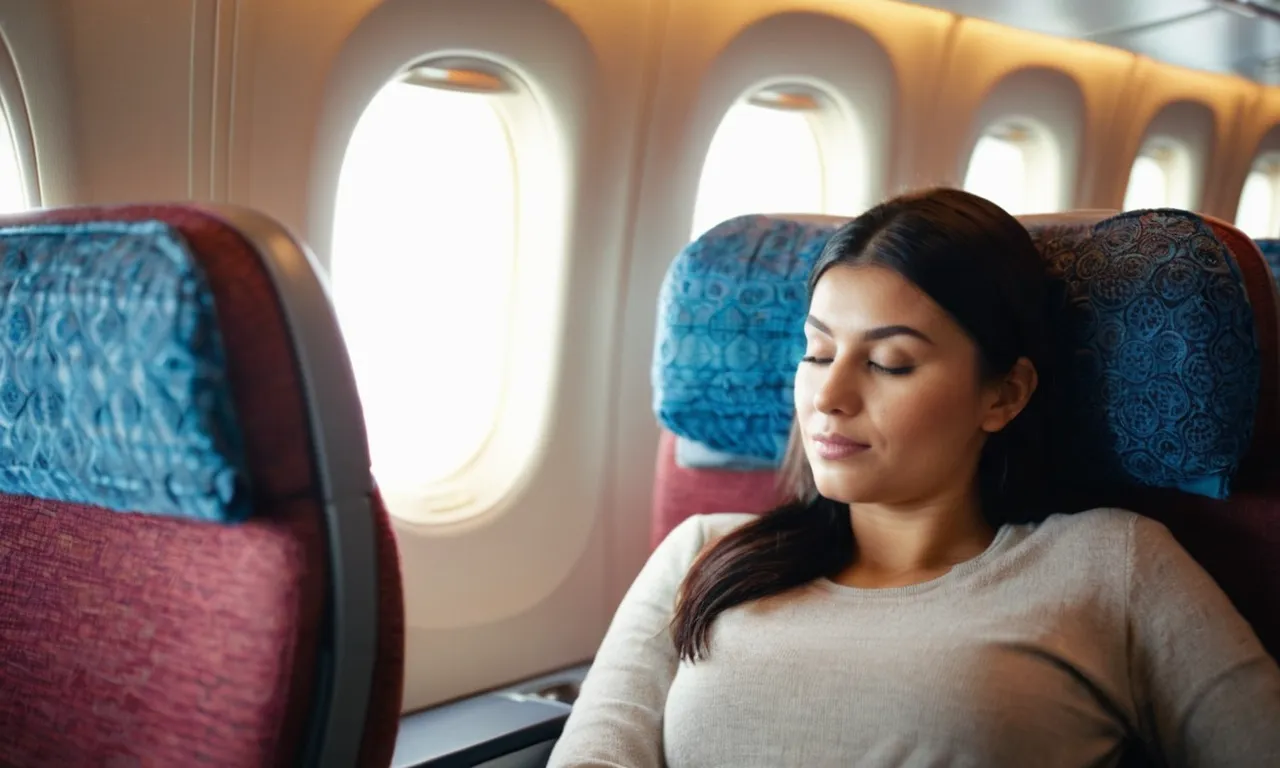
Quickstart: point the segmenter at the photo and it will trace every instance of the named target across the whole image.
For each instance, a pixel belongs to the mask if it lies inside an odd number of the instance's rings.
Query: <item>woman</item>
[[[1048,337],[1041,261],[1025,228],[997,206],[961,191],[939,190],[885,202],[834,233],[811,275],[806,351],[795,381],[796,422],[788,466],[794,500],[765,516],[705,515],[684,521],[653,554],[614,617],[550,764],[554,766],[1110,766],[1139,753],[1171,766],[1280,766],[1280,670],[1218,587],[1159,523],[1118,509],[1046,516],[1040,494]]]

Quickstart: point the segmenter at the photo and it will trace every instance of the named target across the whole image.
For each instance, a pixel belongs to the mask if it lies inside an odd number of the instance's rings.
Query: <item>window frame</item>
[[[1240,196],[1237,202],[1235,224],[1250,237],[1256,239],[1273,239],[1280,238],[1280,150],[1260,154],[1252,163],[1241,188]],[[1255,233],[1242,229],[1239,216],[1249,181],[1255,174],[1261,175],[1269,188],[1270,196],[1266,225],[1262,233]]]
[[[864,181],[856,174],[831,173],[832,168],[844,168],[862,158],[862,137],[849,107],[830,86],[811,79],[773,79],[757,83],[739,94],[720,115],[703,156],[695,187],[690,227],[692,240],[726,219],[722,216],[714,220],[702,214],[705,204],[703,198],[709,160],[725,122],[734,110],[744,106],[800,114],[811,134],[815,150],[818,176],[818,210],[746,210],[732,215],[765,214],[829,214],[852,205],[866,194]]]
[[[991,138],[1011,144],[1021,151],[1024,171],[1020,189],[1009,194],[1010,199],[1026,200],[1026,204],[1017,206],[1002,205],[1013,215],[1023,215],[1061,212],[1066,207],[1061,198],[1061,186],[1063,159],[1061,149],[1052,131],[1033,118],[1022,116],[1005,116],[987,124],[970,145],[962,176],[962,188],[971,191],[970,175],[978,148],[983,139]]]
[[[1122,206],[1122,210],[1141,210],[1151,208],[1167,208],[1189,210],[1194,207],[1193,170],[1190,149],[1180,141],[1164,135],[1157,135],[1145,140],[1131,163]],[[1165,189],[1161,203],[1157,205],[1138,204],[1131,206],[1129,202],[1134,169],[1139,161],[1144,158],[1152,161],[1162,170],[1165,180]]]
[[[475,92],[488,100],[504,129],[513,172],[514,242],[509,293],[501,304],[508,308],[499,393],[493,414],[485,416],[491,425],[474,450],[449,475],[409,488],[388,487],[379,489],[390,513],[400,522],[442,532],[460,524],[472,524],[508,510],[542,458],[543,437],[551,417],[555,357],[554,350],[560,318],[555,308],[563,305],[564,227],[554,216],[564,184],[560,171],[563,148],[532,87],[516,68],[479,56],[442,55],[425,57],[408,64],[364,102],[359,117],[388,84],[410,81],[414,85]],[[416,79],[424,70],[473,74],[473,78]],[[341,170],[334,186],[334,228],[337,223]],[[476,88],[488,78],[501,83],[503,89]],[[522,386],[514,387],[512,379],[514,370],[522,370]]]
[[[22,192],[24,211],[42,207],[44,203],[31,119],[21,79],[18,74],[16,62],[7,44],[0,38],[0,118],[5,120],[10,140],[10,147],[19,176],[18,183]]]

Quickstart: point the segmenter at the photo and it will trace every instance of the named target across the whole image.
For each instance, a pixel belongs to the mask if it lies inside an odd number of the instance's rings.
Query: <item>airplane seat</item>
[[[1268,238],[1255,239],[1255,242],[1272,273],[1278,279],[1280,279],[1280,239]]]
[[[1049,411],[1056,415],[1053,473],[1069,510],[1111,505],[1131,509],[1163,522],[1227,592],[1274,656],[1280,656],[1280,461],[1280,320],[1275,283],[1255,243],[1226,222],[1180,210],[1128,212],[1084,211],[1021,218],[1049,263],[1057,305],[1059,389]],[[671,263],[660,296],[653,373],[655,413],[663,431],[656,475],[652,533],[654,543],[692,513],[767,511],[779,500],[772,481],[792,421],[792,373],[803,351],[804,280],[828,236],[844,220],[827,217],[751,216],[727,221],[694,241]]]
[[[779,502],[775,472],[783,453],[793,411],[791,392],[795,365],[804,350],[796,323],[807,303],[806,278],[827,239],[846,219],[822,216],[753,216],[738,217],[717,225],[683,249],[670,266],[661,287],[652,373],[655,412],[661,427],[651,522],[651,545],[656,546],[670,530],[691,515],[728,511],[762,513]]]
[[[400,569],[392,528],[371,479],[360,406],[336,321],[309,253],[272,219],[245,209],[178,205],[43,210],[0,219],[0,672],[0,764],[11,766],[389,766],[401,707],[404,635]]]

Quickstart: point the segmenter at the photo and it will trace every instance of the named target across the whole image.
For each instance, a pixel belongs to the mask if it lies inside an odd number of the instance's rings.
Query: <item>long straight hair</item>
[[[1039,384],[1024,410],[1001,431],[988,437],[978,464],[978,488],[984,516],[993,527],[1040,518],[1045,444],[1045,402],[1051,381],[1045,271],[1039,254],[1027,230],[1004,210],[984,199],[955,189],[937,189],[896,198],[873,208],[834,232],[810,274],[809,299],[822,275],[834,265],[874,265],[892,269],[946,310],[977,345],[981,377],[988,381],[1006,375],[1020,357],[1027,357],[1037,369]],[[806,456],[798,425],[793,425],[779,480],[786,502],[719,539],[697,558],[682,583],[672,623],[673,636],[680,658],[694,663],[708,654],[711,627],[719,614],[737,605],[775,595],[846,568],[854,558],[854,540],[849,506],[820,496]]]

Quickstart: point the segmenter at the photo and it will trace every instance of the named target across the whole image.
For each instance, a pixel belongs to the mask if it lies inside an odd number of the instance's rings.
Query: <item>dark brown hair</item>
[[[809,275],[809,297],[820,278],[832,265],[876,265],[891,269],[919,288],[952,316],[978,346],[980,372],[987,380],[1007,374],[1019,358],[1027,357],[1037,369],[1040,383],[1027,406],[1004,430],[987,438],[978,467],[978,485],[984,516],[994,526],[1039,518],[1044,514],[1038,493],[1044,473],[1044,404],[1050,382],[1044,265],[1027,230],[1003,209],[980,197],[954,189],[937,189],[900,197],[878,205],[834,232]],[[803,448],[798,427],[794,424],[779,478],[787,502],[719,539],[696,559],[682,585],[673,620],[673,635],[680,658],[695,662],[708,654],[710,627],[721,612],[743,603],[771,596],[839,571],[852,562],[854,546],[849,506],[819,495]]]

